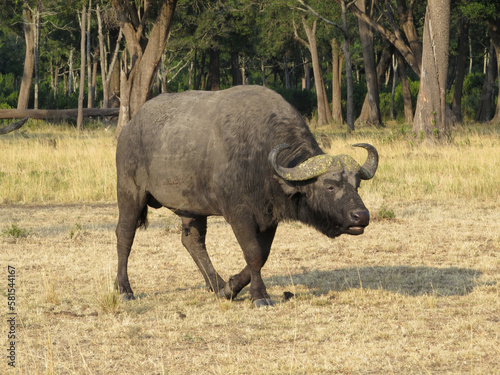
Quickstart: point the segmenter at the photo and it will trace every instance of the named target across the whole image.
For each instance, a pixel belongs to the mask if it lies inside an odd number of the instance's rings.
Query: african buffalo
[[[182,242],[199,268],[209,289],[226,298],[232,299],[250,282],[250,295],[257,307],[272,305],[261,275],[261,268],[265,265],[279,221],[296,220],[311,225],[330,238],[345,234],[360,235],[369,222],[369,213],[357,192],[361,180],[372,179],[378,165],[378,154],[373,146],[366,144],[353,145],[368,150],[368,158],[362,167],[348,155],[330,156],[322,151],[300,114],[276,92],[259,86],[239,86],[216,92],[191,91],[180,93],[163,94],[145,103],[135,116],[124,128],[119,137],[116,154],[119,219],[116,230],[118,259],[117,285],[125,300],[134,298],[127,274],[127,264],[136,229],[147,224],[147,206],[155,208],[165,207],[170,209],[182,219]],[[231,226],[242,249],[247,266],[238,274],[231,277],[226,283],[213,267],[205,246],[207,219],[211,215],[223,216]]]

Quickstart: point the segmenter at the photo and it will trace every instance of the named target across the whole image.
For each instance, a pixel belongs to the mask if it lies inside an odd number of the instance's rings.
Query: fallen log
[[[72,119],[76,120],[79,109],[8,109],[0,109],[0,119],[20,119],[26,117],[30,117],[34,119],[51,120],[59,120]],[[110,108],[106,109],[92,108],[83,108],[83,118],[94,117],[111,117],[119,115],[119,108]]]
[[[13,123],[7,126],[0,128],[0,135],[9,133],[14,131],[20,128],[29,118],[29,115],[21,120]]]

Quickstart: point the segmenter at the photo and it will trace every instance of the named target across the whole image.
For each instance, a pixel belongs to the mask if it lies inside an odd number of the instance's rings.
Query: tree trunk
[[[199,70],[198,74],[195,74],[195,77],[194,90],[204,90],[206,86],[206,75],[205,71],[206,53],[202,52],[201,60],[199,66]]]
[[[365,101],[360,115],[357,120],[357,122],[365,123],[378,126],[383,124],[382,123],[380,112],[379,88],[378,87],[375,60],[375,54],[373,44],[373,34],[371,28],[362,20],[358,19],[358,24],[359,30],[363,53],[363,57],[365,65],[365,73],[367,88],[367,92]],[[356,4],[362,11],[366,13],[366,9],[371,9],[371,1],[367,0],[368,4],[368,7],[365,6],[365,0],[357,0]]]
[[[481,95],[479,106],[475,117],[475,121],[481,122],[485,122],[489,121],[491,117],[492,107],[494,96],[494,85],[496,65],[496,60],[493,46],[491,44],[490,49],[489,57],[490,56],[489,62],[486,67],[486,73]]]
[[[13,123],[7,126],[0,128],[0,135],[6,134],[14,131],[20,128],[29,118],[30,117],[26,117],[21,120]]]
[[[87,108],[93,108],[93,104],[92,81],[92,70],[91,53],[90,49],[91,49],[90,33],[91,19],[91,14],[92,0],[90,0],[89,5],[87,17],[86,34],[86,53],[87,75]]]
[[[25,0],[23,10],[23,26],[25,39],[26,49],[24,64],[23,77],[21,83],[17,107],[19,109],[27,109],[29,104],[30,91],[33,79],[34,63],[34,30],[32,16],[31,12],[27,3]]]
[[[121,72],[120,63],[116,64],[113,69],[108,72],[107,79],[107,83],[109,86],[107,108],[118,108],[120,105],[120,86]]]
[[[94,51],[94,58],[92,66],[92,76],[90,89],[91,93],[90,99],[92,104],[88,107],[90,108],[94,108],[95,106],[96,93],[97,83],[97,73],[99,54],[99,50],[97,47]]]
[[[462,112],[461,105],[463,86],[465,75],[467,52],[467,43],[469,36],[469,20],[462,20],[459,24],[458,53],[457,53],[455,85],[454,92],[452,108],[454,115],[458,122],[462,122]]]
[[[80,53],[81,59],[80,78],[80,82],[78,102],[77,130],[81,131],[83,128],[83,103],[84,97],[85,75],[85,58],[86,36],[85,26],[86,22],[86,7],[84,3],[82,10],[81,25],[81,38]]]
[[[38,109],[39,103],[39,75],[40,53],[40,33],[41,29],[40,18],[40,9],[41,5],[39,2],[35,8],[35,11],[33,19],[34,23],[34,29],[33,27],[34,33],[34,109]]]
[[[449,1],[433,0],[428,1],[424,26],[423,43],[422,68],[420,86],[413,126],[413,132],[416,134],[446,136],[448,132],[446,95],[446,85],[448,61],[449,36],[450,14],[450,5]]]
[[[332,54],[332,121],[341,124],[343,120],[342,116],[341,99],[341,84],[342,64],[342,60],[339,46],[335,38],[331,40]]]
[[[388,5],[386,15],[387,15],[390,23],[394,30],[393,32],[382,26],[379,22],[360,10],[356,5],[351,2],[349,5],[349,9],[357,18],[362,20],[367,23],[370,27],[378,32],[392,44],[402,55],[418,76],[420,76],[420,72],[421,58],[418,57],[421,52],[420,44],[418,37],[409,35],[411,39],[408,44],[397,26],[392,13],[392,7]],[[408,12],[408,20],[413,24],[412,8],[406,11]],[[345,0],[334,0],[343,7],[346,7]],[[385,3],[391,5],[388,1]],[[410,3],[413,4],[414,0]],[[414,50],[411,48],[417,48]]]
[[[488,24],[492,42],[496,56],[497,70],[496,75],[500,80],[500,17],[493,20],[489,20]],[[495,114],[491,122],[498,123],[500,122],[500,84],[498,85],[499,89],[497,99],[496,109],[495,110]]]
[[[392,86],[391,93],[390,112],[390,116],[392,120],[396,119],[396,113],[394,105],[395,103],[395,93],[397,82],[398,77],[397,73],[398,65],[397,60],[395,56],[393,56],[392,71]],[[365,101],[366,103],[366,98]]]
[[[239,56],[238,52],[234,51],[232,52],[231,53],[231,70],[232,80],[233,86],[241,85],[243,84],[242,75],[240,70],[239,61]]]
[[[74,85],[73,66],[73,53],[74,49],[72,48],[71,47],[70,52],[68,66],[68,87],[67,94],[68,96],[72,94],[73,92]]]
[[[217,46],[209,49],[209,67],[208,80],[206,89],[209,91],[216,91],[220,90],[220,51]]]
[[[302,80],[302,90],[310,90],[311,88],[310,68],[310,63],[308,59],[307,58],[303,58],[303,62],[304,76]]]
[[[347,96],[346,104],[347,108],[346,119],[348,128],[351,132],[355,130],[354,125],[354,105],[353,100],[354,92],[352,72],[352,66],[350,53],[349,46],[350,41],[349,40],[347,17],[346,13],[347,13],[345,0],[341,0],[342,14],[342,24],[344,36],[343,48],[346,65]]]
[[[329,109],[328,101],[321,70],[317,47],[316,36],[317,19],[314,20],[312,26],[309,26],[306,21],[305,17],[302,18],[302,23],[307,36],[308,42],[307,42],[299,37],[296,28],[295,31],[295,38],[307,47],[311,53],[311,57],[317,98],[318,114],[318,126],[324,125],[332,121],[331,113]]]
[[[291,87],[290,72],[288,64],[288,57],[286,53],[284,56],[284,63],[283,61],[284,70],[283,68],[284,74],[285,88],[288,89],[292,88]]]
[[[120,29],[111,61],[108,68],[107,59],[107,51],[105,46],[102,25],[101,9],[97,3],[96,10],[98,25],[99,58],[100,62],[103,93],[103,101],[102,108],[108,108],[110,105],[110,101],[115,101],[119,92],[119,73],[118,69],[114,70],[117,63],[121,40],[123,36],[122,30]],[[113,86],[110,88],[113,77],[118,80]]]
[[[96,8],[96,13],[98,24],[98,34],[99,52],[101,73],[101,77],[103,89],[103,101],[102,108],[107,108],[108,106],[109,90],[109,86],[105,84],[107,79],[108,73],[106,69],[106,54],[103,33],[102,26],[102,22],[101,11],[99,3],[97,3]]]
[[[78,116],[78,109],[56,109],[52,110],[42,109],[34,110],[36,109],[0,109],[0,119],[9,119],[29,117],[33,119],[62,121],[69,119],[76,120]],[[120,111],[116,108],[109,109],[87,108],[83,108],[82,113],[84,118],[93,117],[117,117]]]
[[[397,9],[398,13],[408,44],[418,68],[418,71],[414,71],[420,76],[422,57],[422,45],[420,42],[417,31],[415,27],[413,15],[413,6],[415,2],[414,0],[410,1],[410,5],[408,8],[406,5],[406,0],[397,0]]]
[[[266,82],[265,65],[265,61],[262,57],[261,62],[261,72],[262,82],[262,86],[266,87]]]
[[[145,2],[143,12],[139,12],[134,1],[122,0],[112,0],[112,5],[117,14],[119,22],[127,43],[127,50],[130,57],[130,64],[122,64],[120,92],[120,113],[115,137],[118,137],[123,127],[136,113],[147,100],[156,74],[159,61],[166,45],[171,24],[177,0],[164,0],[156,13],[156,19],[151,24],[146,17],[152,16],[153,12],[150,8],[151,3]],[[141,13],[145,18],[139,19]],[[146,25],[151,25],[150,31]]]
[[[408,126],[413,124],[413,108],[412,104],[410,87],[406,72],[405,62],[399,51],[396,51],[396,55],[398,68],[397,72],[400,78],[401,83],[402,87],[402,91],[404,106],[404,110],[405,122]]]

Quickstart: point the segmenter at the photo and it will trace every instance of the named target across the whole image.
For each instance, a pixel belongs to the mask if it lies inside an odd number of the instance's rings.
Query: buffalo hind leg
[[[181,216],[182,222],[182,243],[189,253],[195,262],[203,276],[207,286],[208,290],[213,292],[220,296],[227,297],[224,293],[225,282],[219,274],[215,270],[207,252],[205,242],[207,226],[207,216],[191,217]]]
[[[116,286],[119,292],[123,294],[123,300],[131,300],[135,299],[129,281],[127,269],[128,267],[128,260],[135,235],[137,227],[146,224],[147,208],[146,203],[142,204],[134,203],[132,200],[120,199],[120,195],[118,195],[119,219],[116,229],[118,262],[118,269],[116,282]]]
[[[238,275],[231,276],[225,287],[225,295],[235,297],[244,287],[250,283],[250,295],[256,307],[269,306],[273,304],[268,294],[264,283],[261,276],[261,270],[268,258],[277,227],[272,227],[262,232],[258,231],[253,228],[246,228],[246,225],[241,226],[233,225],[233,230],[239,243],[242,248],[247,265]]]

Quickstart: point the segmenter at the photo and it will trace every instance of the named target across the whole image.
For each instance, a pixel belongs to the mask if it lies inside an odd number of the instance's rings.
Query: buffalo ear
[[[299,189],[287,181],[277,176],[273,176],[274,178],[280,185],[285,194],[291,197],[292,196],[295,194],[299,193]]]

